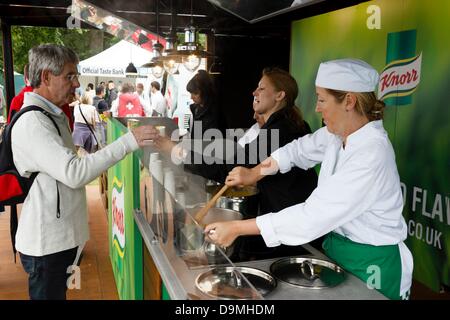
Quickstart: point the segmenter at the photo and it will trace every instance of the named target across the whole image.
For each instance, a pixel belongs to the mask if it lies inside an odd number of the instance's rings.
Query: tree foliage
[[[120,40],[102,31],[94,29],[69,29],[61,28],[39,27],[13,26],[11,29],[11,34],[13,46],[13,53],[14,69],[16,72],[23,73],[23,69],[28,60],[28,50],[37,45],[47,43],[53,43],[67,46],[73,49],[78,55],[81,60],[85,59],[98,53],[108,48]],[[0,66],[3,66],[3,55],[0,55]],[[0,41],[0,48],[2,44]]]

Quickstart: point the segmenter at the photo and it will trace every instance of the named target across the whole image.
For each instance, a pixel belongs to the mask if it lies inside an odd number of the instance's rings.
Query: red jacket
[[[12,99],[10,108],[8,116],[7,123],[10,123],[13,113],[14,113],[18,112],[21,108],[23,104],[24,98],[24,94],[27,92],[32,92],[33,88],[30,86],[25,86],[20,92],[19,94]],[[67,104],[62,107],[61,108],[68,118],[70,127],[73,132],[73,127],[74,121],[73,112],[69,106],[68,104]]]
[[[136,116],[145,116],[145,114],[143,108],[140,103],[140,100],[138,95],[133,93],[124,93],[119,96],[119,100],[118,115],[119,117]]]
[[[15,113],[19,111],[23,105],[24,97],[25,92],[29,92],[33,91],[33,88],[30,86],[25,86],[19,93],[19,94],[14,97],[11,102],[10,108],[8,116],[7,123],[10,123],[13,113]]]

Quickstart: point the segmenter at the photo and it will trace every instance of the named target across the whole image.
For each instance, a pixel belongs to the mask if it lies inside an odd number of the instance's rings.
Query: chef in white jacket
[[[374,92],[379,80],[378,72],[364,61],[352,59],[341,59],[321,63],[316,77],[317,111],[321,113],[326,126],[313,133],[293,141],[273,153],[262,163],[251,169],[240,167],[234,168],[227,177],[226,185],[250,185],[268,175],[280,172],[285,173],[295,166],[306,169],[321,163],[318,185],[306,201],[278,212],[269,213],[250,220],[214,223],[207,226],[205,231],[215,243],[228,247],[239,235],[261,234],[267,246],[290,245],[302,245],[328,233],[323,245],[326,255],[344,268],[391,299],[408,299],[412,280],[413,262],[412,255],[404,243],[407,235],[407,226],[402,215],[403,201],[394,152],[382,122],[384,103],[377,99]]]

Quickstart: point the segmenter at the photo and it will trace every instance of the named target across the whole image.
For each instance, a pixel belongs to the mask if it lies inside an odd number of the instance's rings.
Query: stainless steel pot
[[[186,224],[182,233],[186,239],[182,243],[182,250],[202,250],[205,254],[212,264],[221,263],[225,262],[223,258],[223,253],[229,257],[233,254],[235,246],[234,244],[226,248],[220,248],[204,237],[203,230],[199,227],[192,225]],[[242,214],[234,210],[212,207],[203,219],[202,223],[206,225],[214,222],[238,220],[242,220],[243,218]],[[192,217],[201,209],[205,206],[202,204],[188,209]]]
[[[258,189],[253,186],[247,186],[243,188],[238,188],[234,187],[230,188],[225,192],[223,196],[219,197],[216,203],[216,207],[226,209],[228,209],[240,212],[244,218],[249,218],[256,217],[259,210]],[[209,183],[211,184],[207,186],[206,190],[210,198],[220,190],[223,185]]]

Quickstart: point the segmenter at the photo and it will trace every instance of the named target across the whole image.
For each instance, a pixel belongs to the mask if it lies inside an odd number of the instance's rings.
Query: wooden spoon
[[[228,185],[224,185],[210,201],[201,209],[197,212],[194,218],[198,223],[198,224],[202,225],[202,220],[209,210],[209,209],[213,207],[220,196],[228,189]]]

